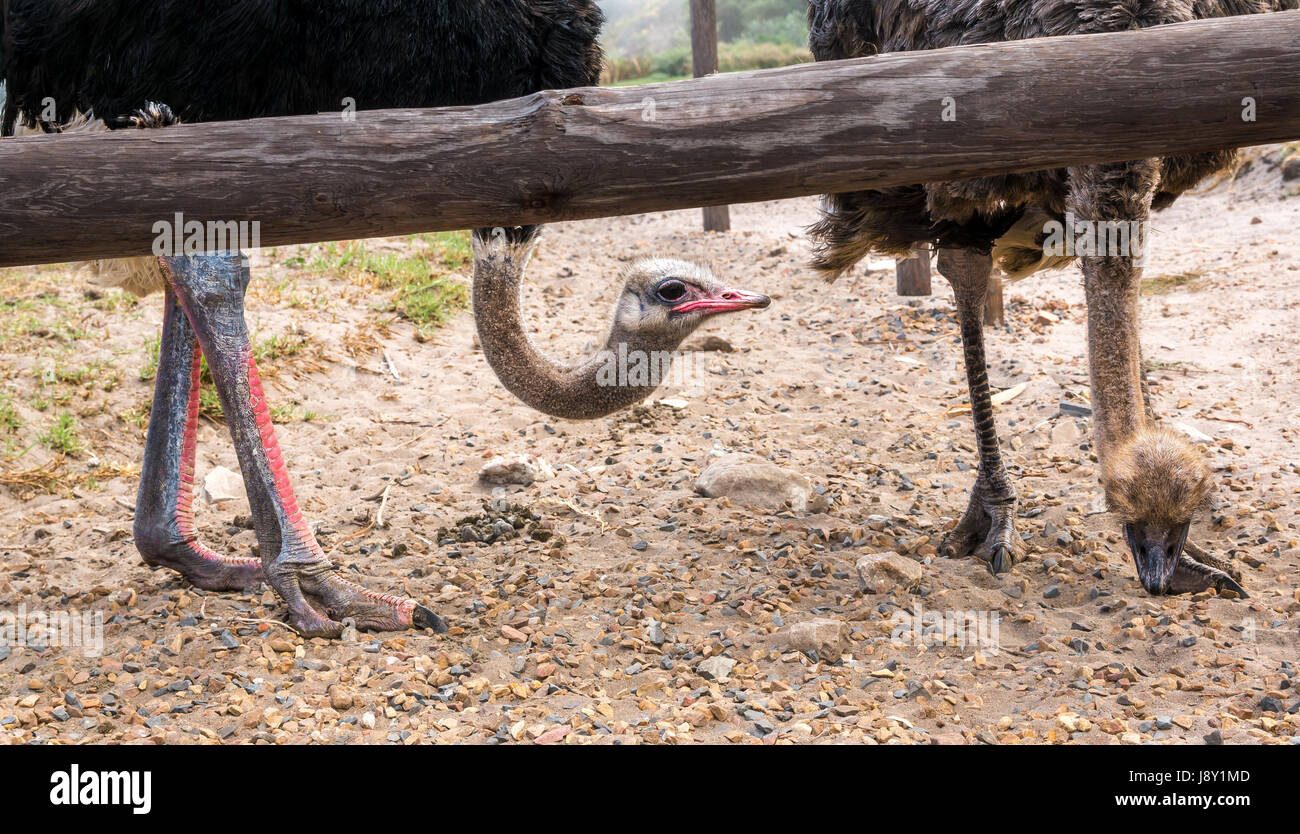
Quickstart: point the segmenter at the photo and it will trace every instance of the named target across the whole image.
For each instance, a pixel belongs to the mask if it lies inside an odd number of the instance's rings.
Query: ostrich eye
[[[680,300],[687,294],[687,287],[682,281],[675,279],[669,279],[660,283],[656,288],[656,295],[661,301],[672,303]]]

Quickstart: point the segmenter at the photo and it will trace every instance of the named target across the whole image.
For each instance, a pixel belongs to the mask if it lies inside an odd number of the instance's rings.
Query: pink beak
[[[682,313],[699,310],[708,315],[745,309],[760,309],[769,306],[771,299],[765,295],[737,289],[723,288],[705,297],[694,299],[672,308],[674,312]]]

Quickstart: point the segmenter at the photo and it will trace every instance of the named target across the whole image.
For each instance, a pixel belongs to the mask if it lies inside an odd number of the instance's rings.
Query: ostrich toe
[[[1023,545],[1015,526],[1016,497],[1013,493],[1009,498],[994,498],[981,480],[974,488],[965,514],[944,541],[940,551],[948,558],[973,556],[984,562],[990,573],[994,576],[1006,572],[1023,557]]]

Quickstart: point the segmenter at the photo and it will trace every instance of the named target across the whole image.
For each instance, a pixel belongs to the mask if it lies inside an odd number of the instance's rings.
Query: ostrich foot
[[[430,628],[439,633],[447,632],[446,624],[434,612],[410,599],[371,591],[345,578],[326,561],[313,561],[305,564],[278,562],[268,567],[268,580],[272,587],[290,607],[290,626],[305,636],[337,637],[342,633],[344,619],[354,619],[357,629],[385,631]]]
[[[995,576],[1008,570],[1023,557],[1023,545],[1014,523],[1017,499],[1013,491],[1008,490],[1008,495],[994,497],[982,478],[975,483],[966,513],[942,543],[941,552],[948,558],[974,556],[984,562],[990,573]]]
[[[258,558],[217,555],[197,541],[181,541],[168,546],[138,544],[144,562],[152,567],[164,567],[176,571],[197,588],[213,591],[241,591],[255,588],[265,581],[262,564]]]
[[[1195,544],[1188,542],[1185,546],[1170,581],[1169,594],[1195,593],[1213,588],[1220,592],[1230,591],[1243,599],[1249,597],[1240,583],[1242,575],[1234,566],[1213,556]]]

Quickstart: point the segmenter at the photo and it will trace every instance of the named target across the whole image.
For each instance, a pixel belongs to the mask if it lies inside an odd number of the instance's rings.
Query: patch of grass
[[[617,87],[630,86],[653,83],[658,83],[685,80],[692,76],[686,75],[672,75],[665,73],[653,73],[639,77],[626,79],[611,83],[607,86]]]
[[[401,253],[371,251],[363,242],[326,246],[323,253],[312,260],[312,269],[321,272],[335,271],[362,286],[395,291],[391,301],[384,309],[394,312],[414,325],[416,340],[425,341],[458,311],[468,306],[470,292],[464,282],[450,273],[466,266],[472,261],[469,234],[464,232],[415,235],[411,240],[422,242],[427,248],[426,253],[413,255]]]
[[[258,363],[269,362],[298,355],[304,351],[308,345],[308,337],[303,333],[296,333],[282,336],[278,335],[259,340],[253,347],[253,356]]]
[[[72,343],[86,337],[87,333],[74,325],[66,322],[50,321],[49,317],[30,312],[13,316],[5,325],[3,334],[6,341],[10,342],[23,339],[37,338]],[[0,316],[5,312],[15,312],[20,308],[11,306],[6,309],[0,309]]]
[[[272,406],[270,410],[273,422],[277,424],[296,422],[313,422],[325,419],[324,415],[302,408],[298,403],[283,403]]]
[[[104,391],[111,391],[119,385],[121,380],[121,372],[109,363],[99,360],[94,360],[83,366],[67,366],[55,364],[45,367],[40,373],[39,381],[42,386],[70,387],[91,390],[97,387]]]
[[[80,454],[85,446],[80,438],[77,420],[67,411],[60,413],[47,430],[39,435],[40,442],[52,450],[67,455],[75,456]]]
[[[393,310],[414,324],[416,340],[422,342],[432,338],[434,331],[448,320],[458,311],[465,308],[469,301],[469,290],[463,283],[449,278],[438,278],[426,284],[401,293],[394,301]]]
[[[22,419],[13,405],[7,393],[0,392],[0,429],[8,433],[13,433],[22,427],[23,423]]]
[[[140,381],[148,381],[156,378],[160,356],[161,336],[155,336],[145,341],[145,362],[138,370],[137,374]]]
[[[1181,273],[1156,275],[1144,278],[1142,282],[1142,295],[1148,295],[1165,294],[1178,289],[1196,290],[1203,284],[1201,271],[1195,270]]]

